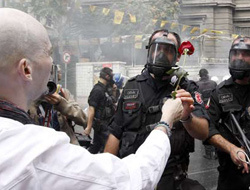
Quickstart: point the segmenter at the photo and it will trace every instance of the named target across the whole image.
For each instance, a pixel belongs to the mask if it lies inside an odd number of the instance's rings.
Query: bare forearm
[[[231,150],[236,147],[235,146],[235,145],[231,143],[219,134],[217,134],[213,136],[209,139],[209,143],[215,146],[219,149],[229,154],[230,154]]]
[[[203,118],[197,117],[193,115],[193,117],[190,122],[183,123],[184,126],[190,135],[195,138],[200,140],[204,140],[208,137],[209,129],[208,130],[209,125],[207,120]]]
[[[114,135],[110,134],[107,141],[104,151],[104,152],[108,152],[114,155],[118,155],[119,145],[120,142],[119,139],[117,139]]]
[[[90,106],[88,110],[88,117],[87,128],[91,129],[93,124],[94,117],[95,113],[95,111],[94,107],[92,107]]]

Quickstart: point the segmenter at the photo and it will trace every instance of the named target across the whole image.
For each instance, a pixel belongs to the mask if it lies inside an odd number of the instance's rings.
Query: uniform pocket
[[[141,127],[142,113],[143,115],[141,107],[141,102],[137,101],[126,101],[124,102],[123,103],[123,108],[122,106],[123,112],[124,120],[123,118],[124,123],[123,126],[127,126],[127,129],[133,129],[133,130]]]
[[[137,132],[124,132],[121,139],[122,139],[121,142],[119,154],[122,158],[132,153],[135,153],[136,149],[137,149],[135,145],[135,144],[138,134]]]

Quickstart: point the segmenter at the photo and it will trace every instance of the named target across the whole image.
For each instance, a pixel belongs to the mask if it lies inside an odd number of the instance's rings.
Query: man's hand
[[[44,96],[44,99],[49,103],[54,105],[59,104],[62,98],[56,91],[54,94]]]
[[[181,118],[183,110],[183,107],[182,102],[180,98],[175,98],[177,99],[168,99],[164,104],[162,108],[162,114],[161,121],[163,121],[169,124],[171,128],[173,122],[177,121]]]
[[[86,129],[85,127],[84,134],[88,136],[89,134],[90,136],[91,128],[87,127]]]
[[[235,164],[239,167],[237,168],[240,169],[243,167],[242,173],[249,173],[249,169],[247,163],[246,163],[242,161],[246,161],[246,158],[244,153],[243,152],[244,150],[243,149],[236,146],[232,146],[231,151],[230,149],[230,154],[231,158],[234,163]]]
[[[177,90],[176,98],[180,98],[182,102],[183,108],[184,108],[183,111],[181,118],[182,120],[186,120],[194,109],[194,101],[190,93],[184,90],[185,89],[179,89],[181,90]]]

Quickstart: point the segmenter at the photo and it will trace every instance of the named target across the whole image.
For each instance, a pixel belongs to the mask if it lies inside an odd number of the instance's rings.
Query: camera
[[[48,88],[45,94],[45,95],[49,95],[55,93],[57,89],[58,77],[58,66],[55,64],[52,65],[51,74],[49,80],[47,84],[47,88]]]

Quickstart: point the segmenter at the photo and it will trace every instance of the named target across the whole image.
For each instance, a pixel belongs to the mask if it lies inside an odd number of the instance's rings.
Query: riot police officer
[[[88,119],[87,126],[84,132],[88,136],[93,126],[94,132],[94,137],[93,141],[88,150],[92,153],[95,154],[99,152],[102,152],[108,136],[108,130],[107,125],[111,117],[113,116],[115,108],[114,105],[114,100],[113,96],[110,92],[110,85],[112,88],[114,84],[113,75],[113,70],[107,67],[104,67],[100,72],[100,77],[98,83],[94,85],[94,86],[89,96],[88,101],[89,106],[88,111]],[[116,89],[113,89],[114,93],[116,93]]]
[[[239,133],[235,132],[235,126],[232,115],[233,114],[249,141],[250,139],[250,68],[250,37],[238,37],[232,44],[229,54],[229,69],[231,76],[230,78],[220,83],[212,93],[210,102],[209,115],[211,119],[210,129],[208,141],[218,148],[218,153],[219,165],[218,169],[219,173],[218,185],[217,190],[249,190],[250,183],[249,166],[245,163],[246,157],[244,153],[244,149],[237,139]]]
[[[124,157],[135,152],[144,141],[148,135],[153,125],[160,121],[161,113],[160,108],[165,97],[169,97],[171,93],[175,88],[177,76],[171,76],[167,73],[176,63],[181,58],[177,50],[181,42],[179,35],[165,30],[158,30],[153,33],[149,40],[148,49],[148,56],[144,71],[142,74],[128,80],[119,101],[117,111],[112,122],[109,126],[110,134],[105,148],[105,152],[110,152],[120,157]],[[182,116],[182,120],[175,123],[172,131],[172,135],[170,139],[171,145],[171,155],[162,177],[157,187],[157,190],[171,190],[178,189],[181,183],[186,178],[186,174],[189,161],[189,152],[194,152],[194,141],[193,137],[200,139],[205,139],[208,134],[208,125],[207,116],[204,109],[200,95],[197,91],[198,87],[195,83],[185,78],[181,83],[181,88],[179,96],[184,100],[184,109]],[[189,102],[185,102],[186,98],[191,98],[194,102],[194,109],[192,110],[186,107],[185,104],[189,104]]]

